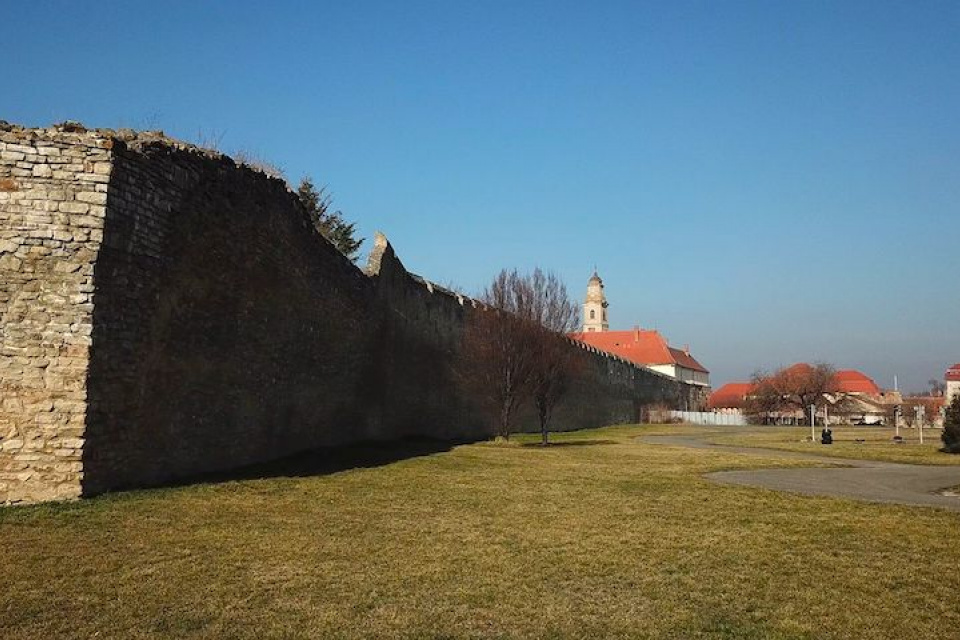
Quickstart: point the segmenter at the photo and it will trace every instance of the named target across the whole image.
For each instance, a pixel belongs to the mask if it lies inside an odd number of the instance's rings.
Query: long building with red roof
[[[588,284],[587,295],[583,310],[584,327],[580,333],[572,333],[570,337],[637,364],[684,382],[709,387],[709,372],[690,352],[688,346],[682,349],[671,347],[665,337],[655,330],[634,329],[630,331],[609,331],[607,313],[608,304],[605,297],[602,281],[595,271]]]
[[[892,406],[903,403],[903,399],[899,392],[884,391],[870,377],[859,371],[852,369],[844,369],[836,372],[829,385],[829,390],[824,394],[829,406],[832,406],[838,417],[862,423],[877,423],[883,421]],[[753,384],[745,382],[735,382],[726,384],[713,393],[708,400],[708,407],[715,411],[739,411],[743,409],[748,399],[755,389]],[[798,363],[782,370],[780,376],[803,376],[813,371],[814,367],[806,363]]]
[[[714,410],[735,409],[739,410],[743,409],[747,398],[754,390],[754,385],[750,383],[740,382],[732,382],[722,386],[711,394],[708,401],[708,408]]]

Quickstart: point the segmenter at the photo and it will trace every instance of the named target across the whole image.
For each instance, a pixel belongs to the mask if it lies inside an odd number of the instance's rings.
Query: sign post
[[[924,410],[924,406],[918,404],[916,407],[917,422],[917,426],[919,434],[919,441],[921,445],[923,444]]]
[[[811,436],[811,441],[815,443],[816,441],[815,427],[816,405],[811,403],[810,408]]]

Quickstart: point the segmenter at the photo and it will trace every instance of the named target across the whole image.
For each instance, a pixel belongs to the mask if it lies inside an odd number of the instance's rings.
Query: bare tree
[[[766,371],[758,370],[751,376],[751,391],[745,398],[743,411],[754,423],[769,424],[778,414],[784,410],[784,402],[781,395],[771,382],[772,376]]]
[[[815,365],[799,364],[781,370],[773,376],[772,383],[774,387],[782,396],[786,406],[798,411],[806,417],[808,407],[812,405],[819,407],[828,403],[826,395],[834,390],[834,382],[836,375],[836,369],[831,365],[824,363],[816,363]]]
[[[936,397],[943,396],[945,392],[946,386],[946,382],[933,378],[928,381],[930,391],[930,395]]]
[[[565,285],[554,273],[546,273],[538,268],[527,278],[521,280],[522,284],[529,288],[529,297],[531,301],[531,320],[538,328],[535,344],[536,350],[532,373],[532,393],[538,416],[543,445],[547,445],[550,423],[554,409],[567,391],[571,380],[575,376],[580,354],[577,349],[572,348],[566,335],[575,329],[579,322],[579,306],[570,299]]]
[[[536,341],[537,331],[529,320],[531,305],[529,290],[516,270],[502,270],[477,299],[485,306],[471,313],[465,328],[463,342],[463,355],[465,367],[465,380],[484,401],[495,416],[497,435],[507,439],[511,433],[516,412],[531,392],[534,361],[537,356]]]
[[[467,378],[496,415],[497,435],[509,438],[516,413],[525,400],[532,397],[537,411],[543,444],[547,444],[550,424],[554,409],[568,389],[570,381],[577,373],[580,352],[572,346],[566,335],[575,328],[579,320],[578,305],[571,301],[565,286],[557,275],[536,269],[530,275],[521,275],[515,270],[500,272],[493,282],[478,298],[486,308],[475,311],[468,320],[464,336],[464,354],[467,365]]]
[[[750,415],[759,416],[765,421],[772,416],[788,412],[799,415],[803,421],[807,419],[807,409],[812,405],[820,407],[832,404],[840,400],[835,388],[836,369],[827,363],[818,363],[814,365],[800,364],[781,369],[770,375],[761,372],[755,373],[752,381],[753,390],[747,400],[746,412]]]

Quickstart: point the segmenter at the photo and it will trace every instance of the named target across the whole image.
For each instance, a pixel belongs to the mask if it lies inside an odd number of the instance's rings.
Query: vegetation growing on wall
[[[310,216],[315,228],[341,252],[352,261],[356,261],[359,256],[359,249],[364,239],[357,237],[356,225],[345,220],[341,211],[332,208],[332,197],[325,186],[317,189],[309,176],[304,176],[301,180],[297,190],[300,200]]]

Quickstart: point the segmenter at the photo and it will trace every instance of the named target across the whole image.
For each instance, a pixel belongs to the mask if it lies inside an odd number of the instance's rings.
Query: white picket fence
[[[679,419],[684,423],[704,425],[725,426],[743,426],[748,424],[745,416],[738,414],[706,412],[676,411],[670,411],[670,417]]]

